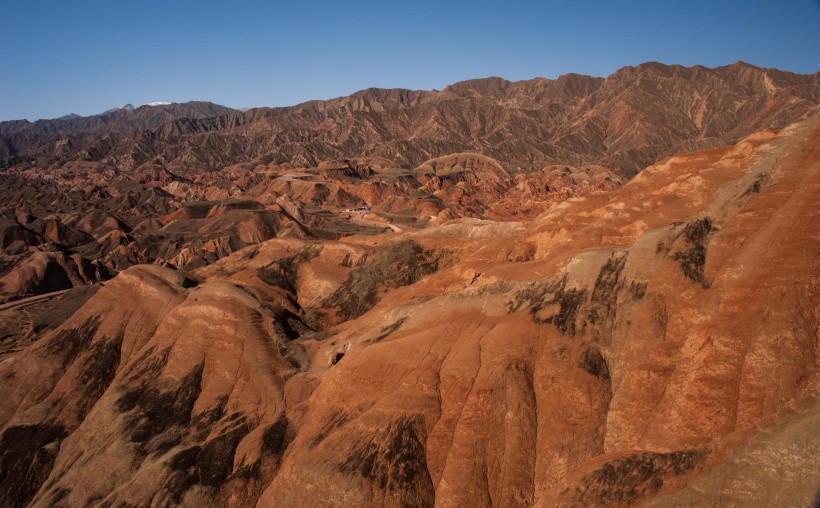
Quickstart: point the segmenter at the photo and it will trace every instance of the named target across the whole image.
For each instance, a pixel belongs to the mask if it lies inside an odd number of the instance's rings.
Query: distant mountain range
[[[238,111],[233,109],[206,102],[190,102],[183,104],[177,104],[165,102],[153,102],[136,107],[131,104],[127,104],[110,109],[100,114],[83,117],[75,114],[66,115],[56,119],[34,121],[20,120],[0,122],[0,131],[4,134],[14,134],[44,136],[59,134],[67,135],[120,133],[137,132],[152,129],[180,118],[204,118],[232,113]]]
[[[242,111],[206,102],[118,108],[92,117],[68,116],[53,120],[1,122],[0,127],[0,167],[42,163],[52,164],[74,160],[93,161],[127,171],[158,163],[180,173],[216,169],[242,162],[276,163],[294,166],[313,166],[322,161],[359,156],[380,156],[409,168],[431,158],[459,152],[476,152],[495,158],[513,169],[532,170],[552,163],[605,165],[629,177],[665,155],[730,144],[754,131],[781,127],[817,113],[820,106],[820,73],[801,75],[739,62],[718,68],[672,66],[654,63],[622,68],[605,79],[569,73],[554,80],[541,78],[516,82],[494,77],[460,82],[439,91],[415,91],[400,89],[369,89],[333,100],[313,101],[287,108],[259,108]]]
[[[151,102],[143,104],[137,107],[130,103],[106,110],[103,114],[108,114],[114,112],[118,110],[123,110],[132,111],[140,107],[148,106],[149,107],[166,106],[171,105],[174,103],[161,101]],[[78,115],[73,115],[74,117],[78,117]],[[60,118],[66,118],[65,116]],[[67,116],[72,116],[71,114]]]

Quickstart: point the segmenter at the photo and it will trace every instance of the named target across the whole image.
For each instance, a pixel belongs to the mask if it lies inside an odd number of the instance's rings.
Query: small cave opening
[[[336,364],[344,357],[345,353],[344,351],[339,351],[334,354],[334,355],[331,361],[331,365],[335,365]]]

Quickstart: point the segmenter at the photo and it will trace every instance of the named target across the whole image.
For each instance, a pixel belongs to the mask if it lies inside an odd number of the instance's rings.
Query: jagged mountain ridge
[[[135,107],[130,104],[108,110],[100,114],[87,116],[71,114],[55,119],[46,119],[33,121],[19,120],[0,122],[0,133],[7,134],[49,135],[54,134],[100,134],[134,132],[153,129],[179,118],[208,118],[233,113],[237,110],[209,102],[191,101],[184,103],[150,103]]]
[[[167,104],[147,105],[115,108],[100,114],[85,117],[72,114],[55,119],[34,121],[22,120],[0,122],[0,159],[4,159],[0,165],[11,165],[26,158],[32,153],[71,153],[72,148],[79,145],[90,144],[101,137],[112,134],[142,132],[157,128],[179,118],[210,118],[229,114],[237,110],[207,102],[194,101],[180,104]]]
[[[513,168],[533,169],[552,163],[606,165],[629,177],[665,155],[730,144],[755,131],[782,127],[817,112],[820,102],[820,73],[801,75],[739,63],[717,68],[671,66],[655,63],[623,68],[604,79],[568,73],[554,80],[539,78],[517,82],[489,78],[459,82],[440,91],[414,91],[399,89],[367,89],[346,97],[283,108],[260,108],[217,115],[181,115],[155,128],[127,133],[111,131],[103,136],[44,136],[1,123],[3,159],[5,166],[40,160],[59,163],[69,160],[91,160],[129,170],[157,161],[181,172],[216,169],[241,162],[281,163],[296,166],[316,166],[320,161],[358,156],[385,157],[409,168],[435,157],[462,152],[477,152],[494,158]]]

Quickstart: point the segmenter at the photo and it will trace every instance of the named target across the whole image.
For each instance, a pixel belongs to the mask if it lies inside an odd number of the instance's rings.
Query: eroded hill
[[[288,221],[330,196],[352,210],[360,202],[350,182],[371,181],[370,196],[446,190],[429,210],[411,207],[426,228],[402,227],[387,234],[330,238],[300,233],[243,246],[203,266],[180,270],[153,265],[130,266],[104,285],[76,313],[23,351],[2,357],[0,376],[6,388],[0,406],[0,495],[14,506],[175,506],[502,505],[572,506],[688,503],[791,506],[811,503],[820,487],[818,443],[818,284],[820,241],[820,116],[784,129],[750,135],[735,145],[673,157],[653,165],[620,187],[540,203],[545,213],[516,223],[487,220],[479,191],[508,169],[496,160],[455,158],[433,160],[413,171],[359,163],[330,164],[299,174],[254,177],[248,182],[261,197],[271,187],[287,186],[290,201],[277,204]],[[176,207],[173,223],[226,217],[227,203]],[[600,169],[543,169],[562,183]],[[191,182],[174,180],[178,193],[196,192]],[[440,216],[445,210],[465,211],[459,220]],[[543,179],[521,185],[522,197]],[[242,203],[239,216],[258,209]],[[15,242],[32,242],[22,231]],[[457,192],[472,184],[472,196]]]
[[[107,279],[131,265],[149,263],[189,270],[205,266],[242,248],[274,238],[336,239],[355,234],[373,234],[422,228],[431,224],[465,216],[510,220],[533,217],[565,198],[612,190],[625,181],[606,168],[598,166],[571,167],[564,165],[549,166],[526,174],[511,174],[497,161],[471,152],[432,159],[409,171],[386,159],[360,158],[321,162],[317,167],[292,169],[275,166],[231,166],[217,173],[204,172],[185,178],[166,170],[146,170],[124,176],[86,164],[67,164],[59,168],[37,168],[0,172],[0,184],[5,189],[0,196],[0,303]]]

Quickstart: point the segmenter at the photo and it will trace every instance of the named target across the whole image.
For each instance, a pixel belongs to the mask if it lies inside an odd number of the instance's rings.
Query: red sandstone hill
[[[376,234],[420,227],[464,216],[511,220],[533,217],[564,199],[615,189],[624,180],[602,166],[551,166],[527,173],[510,174],[498,161],[470,152],[432,159],[408,171],[385,159],[367,157],[323,162],[313,168],[286,169],[274,166],[240,165],[183,177],[163,168],[146,169],[124,175],[93,163],[70,163],[57,167],[13,169],[0,174],[3,239],[0,252],[0,302],[55,291],[105,279],[130,266],[147,262],[187,270],[207,265],[238,250],[275,237],[335,239],[354,234]]]
[[[122,184],[110,196],[89,182],[78,195],[37,186],[36,199],[82,210],[81,196],[91,196],[102,210],[151,209],[150,223],[71,216],[36,227],[37,217],[8,214],[4,246],[71,243],[85,234],[166,234],[163,253],[184,247],[184,232],[250,231],[233,225],[270,213],[295,233],[242,246],[201,267],[184,270],[141,264],[123,270],[94,294],[65,293],[71,317],[56,315],[60,300],[24,307],[26,330],[10,330],[20,311],[0,309],[0,327],[34,342],[24,349],[0,356],[0,498],[8,506],[570,506],[811,505],[820,487],[818,341],[820,250],[820,115],[782,129],[751,134],[735,144],[666,158],[624,184],[554,199],[537,185],[546,177],[551,192],[618,177],[597,166],[548,165],[524,143],[504,153],[531,154],[542,177],[515,182],[516,196],[538,195],[544,213],[520,222],[489,221],[487,212],[508,213],[513,201],[474,199],[484,187],[506,186],[515,175],[507,162],[469,153],[433,159],[429,136],[384,147],[426,155],[410,168],[352,159],[287,172],[270,164],[232,167],[219,174],[154,173],[140,186]],[[710,145],[748,128],[806,114],[816,105],[816,79],[737,65],[715,70],[647,65],[600,80],[564,77],[562,107],[601,112],[555,128],[593,147],[597,124],[621,154],[639,155],[636,137],[655,123],[641,112],[666,103],[662,137],[669,143],[652,149],[651,159],[670,147]],[[423,132],[435,132],[447,117],[441,102],[456,100],[476,123],[476,142],[493,139],[487,112],[469,104],[490,103],[515,126],[508,103],[528,106],[540,96],[521,87],[558,87],[558,82],[537,81],[514,84],[495,80],[461,84],[434,94],[372,91],[346,99],[257,114],[261,141],[278,119],[292,115],[310,123],[347,109],[349,146],[369,146],[355,134],[365,122],[377,133],[382,107],[400,117],[439,118]],[[319,237],[332,203],[357,203],[356,191],[416,214],[387,234]],[[748,100],[712,92],[690,102],[666,100],[694,77],[751,90]],[[55,185],[94,179],[95,165],[68,167]],[[353,219],[378,223],[392,218],[384,208]],[[220,198],[194,204],[169,197],[204,194]],[[201,134],[185,134],[174,142],[196,146]],[[41,167],[14,176],[45,180]],[[249,123],[207,135],[222,136],[253,127]],[[428,219],[437,208],[463,217]],[[519,143],[502,128],[498,143]],[[716,114],[711,102],[736,105]],[[305,153],[295,140],[290,154]]]

